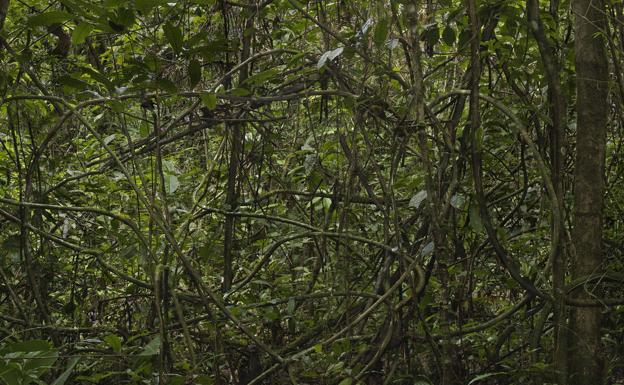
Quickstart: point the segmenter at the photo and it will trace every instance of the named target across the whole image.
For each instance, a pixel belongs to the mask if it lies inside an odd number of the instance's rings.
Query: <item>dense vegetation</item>
[[[624,383],[624,253],[622,169],[624,134],[624,12],[621,0],[106,0],[0,0],[0,382],[7,385],[46,384],[535,384],[584,385]]]

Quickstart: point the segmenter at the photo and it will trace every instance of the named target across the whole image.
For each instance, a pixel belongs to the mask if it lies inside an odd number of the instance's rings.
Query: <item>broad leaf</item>
[[[379,47],[383,46],[386,40],[388,33],[388,20],[384,18],[378,22],[374,30],[374,33],[373,37],[374,43]]]
[[[63,11],[48,11],[29,18],[28,25],[32,27],[43,26],[47,26],[58,23],[63,23],[72,19],[73,15],[67,12]]]
[[[427,198],[427,191],[425,190],[421,190],[410,199],[409,205],[410,207],[419,208],[424,200]]]
[[[184,39],[182,31],[179,26],[175,26],[170,23],[167,23],[163,26],[163,30],[166,38],[172,48],[176,53],[180,53],[182,49],[183,45],[183,41]]]
[[[189,61],[189,63],[188,70],[190,87],[193,88],[201,81],[202,69],[201,65],[198,60],[194,59],[193,59]]]
[[[71,39],[73,44],[80,44],[84,42],[86,38],[94,28],[95,27],[91,25],[86,23],[81,23],[76,27],[72,33],[72,35]]]
[[[67,380],[71,374],[81,357],[73,357],[70,361],[66,369],[51,385],[64,385]]]
[[[341,55],[344,49],[343,47],[340,47],[333,50],[323,53],[317,63],[317,68],[321,68],[325,65],[328,60],[330,61],[335,59],[336,58],[340,55]]]
[[[201,100],[203,105],[210,110],[214,110],[216,108],[217,104],[217,97],[215,93],[202,93],[201,96]]]

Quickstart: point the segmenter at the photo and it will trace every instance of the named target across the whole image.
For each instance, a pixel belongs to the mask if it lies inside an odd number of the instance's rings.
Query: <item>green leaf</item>
[[[386,40],[388,33],[389,29],[388,28],[388,21],[385,17],[384,19],[380,20],[375,27],[373,36],[373,40],[375,44],[379,47],[383,46]]]
[[[205,45],[199,46],[192,50],[197,53],[207,60],[214,60],[214,55],[220,53],[230,51],[232,50],[228,43],[227,39],[219,39],[207,42]]]
[[[116,8],[124,4],[125,0],[104,0],[104,5],[109,8]]]
[[[464,196],[460,194],[456,194],[454,195],[453,195],[450,201],[451,206],[455,208],[456,209],[462,209],[464,204],[466,200]]]
[[[180,185],[178,178],[174,175],[169,174],[165,175],[165,189],[168,194],[172,194],[173,193],[177,190]]]
[[[126,8],[119,8],[115,13],[113,17],[110,21],[116,25],[121,27],[119,32],[125,31],[127,29],[132,27],[135,21],[135,15],[133,10]]]
[[[344,50],[344,47],[340,47],[330,51],[326,51],[326,52],[322,54],[317,63],[317,68],[319,69],[323,67],[328,60],[331,61],[333,60],[342,54]]]
[[[90,66],[83,66],[82,68],[83,72],[87,74],[94,80],[100,83],[106,87],[109,91],[113,91],[114,89],[113,83],[109,80],[109,77],[96,70]]]
[[[95,27],[91,25],[86,23],[81,23],[73,31],[71,39],[73,44],[80,44],[84,42],[86,38],[89,34],[94,28]]]
[[[207,260],[212,256],[214,255],[213,252],[214,248],[211,244],[207,244],[207,245],[202,246],[197,250],[198,254],[202,259]]]
[[[198,60],[194,59],[193,59],[189,61],[188,71],[189,75],[190,87],[193,88],[200,82],[202,73],[202,69],[201,65]]]
[[[277,311],[273,308],[271,308],[264,311],[264,318],[268,321],[275,321],[280,319],[280,315],[278,311]]]
[[[125,104],[118,100],[112,100],[109,104],[113,112],[118,113],[122,113],[124,112],[126,108]]]
[[[182,376],[177,374],[170,374],[168,378],[168,384],[171,385],[180,385],[184,384],[185,380],[186,379]]]
[[[155,85],[157,89],[160,89],[170,93],[176,93],[178,89],[177,88],[176,84],[171,81],[171,80],[164,78],[160,78],[155,81]]]
[[[421,190],[411,198],[409,203],[409,207],[419,208],[422,203],[427,197],[427,191],[423,190]]]
[[[160,61],[158,57],[152,54],[147,54],[144,58],[143,62],[152,73],[156,73],[159,72],[160,68]]]
[[[67,12],[61,11],[52,11],[48,12],[45,12],[29,18],[27,23],[30,27],[47,26],[57,23],[63,23],[72,19],[73,15]]]
[[[148,357],[153,356],[159,354],[161,345],[161,341],[160,336],[157,336],[147,345],[146,346],[142,352],[138,354],[138,356],[143,357]]]
[[[105,342],[112,348],[114,352],[119,353],[121,350],[122,343],[120,338],[116,335],[115,334],[111,334],[103,338],[104,342]]]
[[[58,350],[51,350],[41,351],[36,353],[32,352],[28,354],[28,360],[26,360],[21,369],[26,372],[30,372],[30,375],[38,376],[42,374],[51,368],[58,359]]]
[[[2,380],[2,383],[8,385],[22,385],[22,378],[23,376],[17,366],[17,365],[6,364],[2,361],[0,361],[0,380]]]
[[[469,212],[469,216],[470,226],[475,232],[479,233],[483,232],[484,228],[481,217],[480,215],[478,206],[475,204],[471,204],[470,207]]]
[[[68,365],[66,370],[50,385],[64,385],[67,380],[71,374],[73,370],[79,361],[81,357],[73,357],[70,361]]]
[[[211,376],[205,375],[199,375],[194,379],[194,383],[198,385],[210,385],[214,384],[214,382]]]
[[[352,378],[346,378],[342,380],[339,384],[340,385],[351,385],[353,381]]]
[[[214,110],[216,108],[217,104],[217,97],[215,93],[202,93],[200,97],[202,102],[204,106],[210,110]]]
[[[468,384],[469,385],[490,377],[498,375],[504,374],[506,373],[500,372],[494,372],[492,373],[488,373],[479,375],[472,379]]]
[[[117,136],[114,134],[110,134],[112,135],[107,136],[103,141],[105,145],[107,145],[111,143],[115,138]]]
[[[250,95],[251,92],[247,89],[245,88],[239,87],[231,90],[230,93],[234,96],[236,96],[241,97]]]
[[[263,71],[253,75],[246,79],[244,83],[247,84],[253,84],[258,85],[263,83],[269,79],[273,78],[274,77],[278,74],[278,70],[276,69],[268,69],[270,70]]]
[[[434,252],[435,246],[435,245],[433,241],[431,241],[426,244],[421,251],[421,256],[426,257],[430,255]]]
[[[144,138],[149,136],[152,128],[149,123],[145,122],[141,122],[141,123],[139,127],[139,132],[142,138],[143,137]]]
[[[287,305],[287,314],[289,315],[293,315],[296,307],[296,302],[294,298],[290,298]]]
[[[173,50],[177,53],[181,52],[183,44],[183,34],[179,26],[175,26],[170,23],[166,23],[163,27],[163,30],[166,38]]]
[[[470,30],[465,29],[461,31],[459,35],[459,47],[463,47],[467,45],[469,41],[470,37]]]
[[[438,41],[440,37],[439,27],[438,29],[437,25],[434,25],[425,30],[423,34],[425,39],[429,45],[433,46],[433,45],[437,44]]]
[[[135,8],[144,15],[146,15],[150,13],[155,7],[165,5],[167,1],[163,0],[135,0]]]
[[[0,350],[0,354],[12,353],[17,352],[44,352],[52,350],[51,344],[47,341],[43,340],[29,340],[27,341],[22,341],[9,344]]]
[[[77,376],[75,380],[78,381],[87,381],[91,383],[97,384],[101,382],[100,381],[104,379],[118,374],[117,372],[109,371],[108,372],[98,373],[88,376]]]
[[[58,82],[63,85],[74,89],[81,90],[88,88],[89,84],[86,82],[82,80],[72,76],[68,75],[63,75],[58,78]]]
[[[449,46],[453,46],[456,40],[456,33],[454,29],[450,26],[446,26],[446,27],[443,32],[442,37],[445,44]]]

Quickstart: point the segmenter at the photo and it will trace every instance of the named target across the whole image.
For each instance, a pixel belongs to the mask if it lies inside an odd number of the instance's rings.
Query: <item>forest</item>
[[[0,385],[118,385],[253,385],[614,385],[624,383],[624,5],[622,0],[0,0]]]

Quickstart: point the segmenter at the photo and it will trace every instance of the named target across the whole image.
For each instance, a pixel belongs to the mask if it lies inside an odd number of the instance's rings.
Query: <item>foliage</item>
[[[620,180],[624,88],[620,72],[624,42],[622,5],[607,1],[608,27],[603,36],[613,68],[605,170],[607,190],[604,212],[604,271],[576,283],[571,273],[575,258],[569,231],[573,211],[576,120],[574,22],[569,0],[538,2],[539,18],[557,68],[556,80],[565,100],[561,163],[554,154],[553,85],[523,0],[349,1],[104,0],[0,1],[0,327],[0,380],[8,385],[37,383],[110,384],[222,384],[226,383],[373,384],[505,384],[554,382],[554,348],[553,277],[554,223],[564,224],[562,246],[568,258],[564,289],[572,292],[582,287],[607,306],[603,328],[606,379],[613,383],[622,378],[622,227]],[[555,174],[561,175],[561,211],[549,187]],[[477,26],[470,21],[470,4],[476,5]],[[472,72],[479,66],[479,79],[471,90]],[[527,281],[544,297],[526,289]]]

